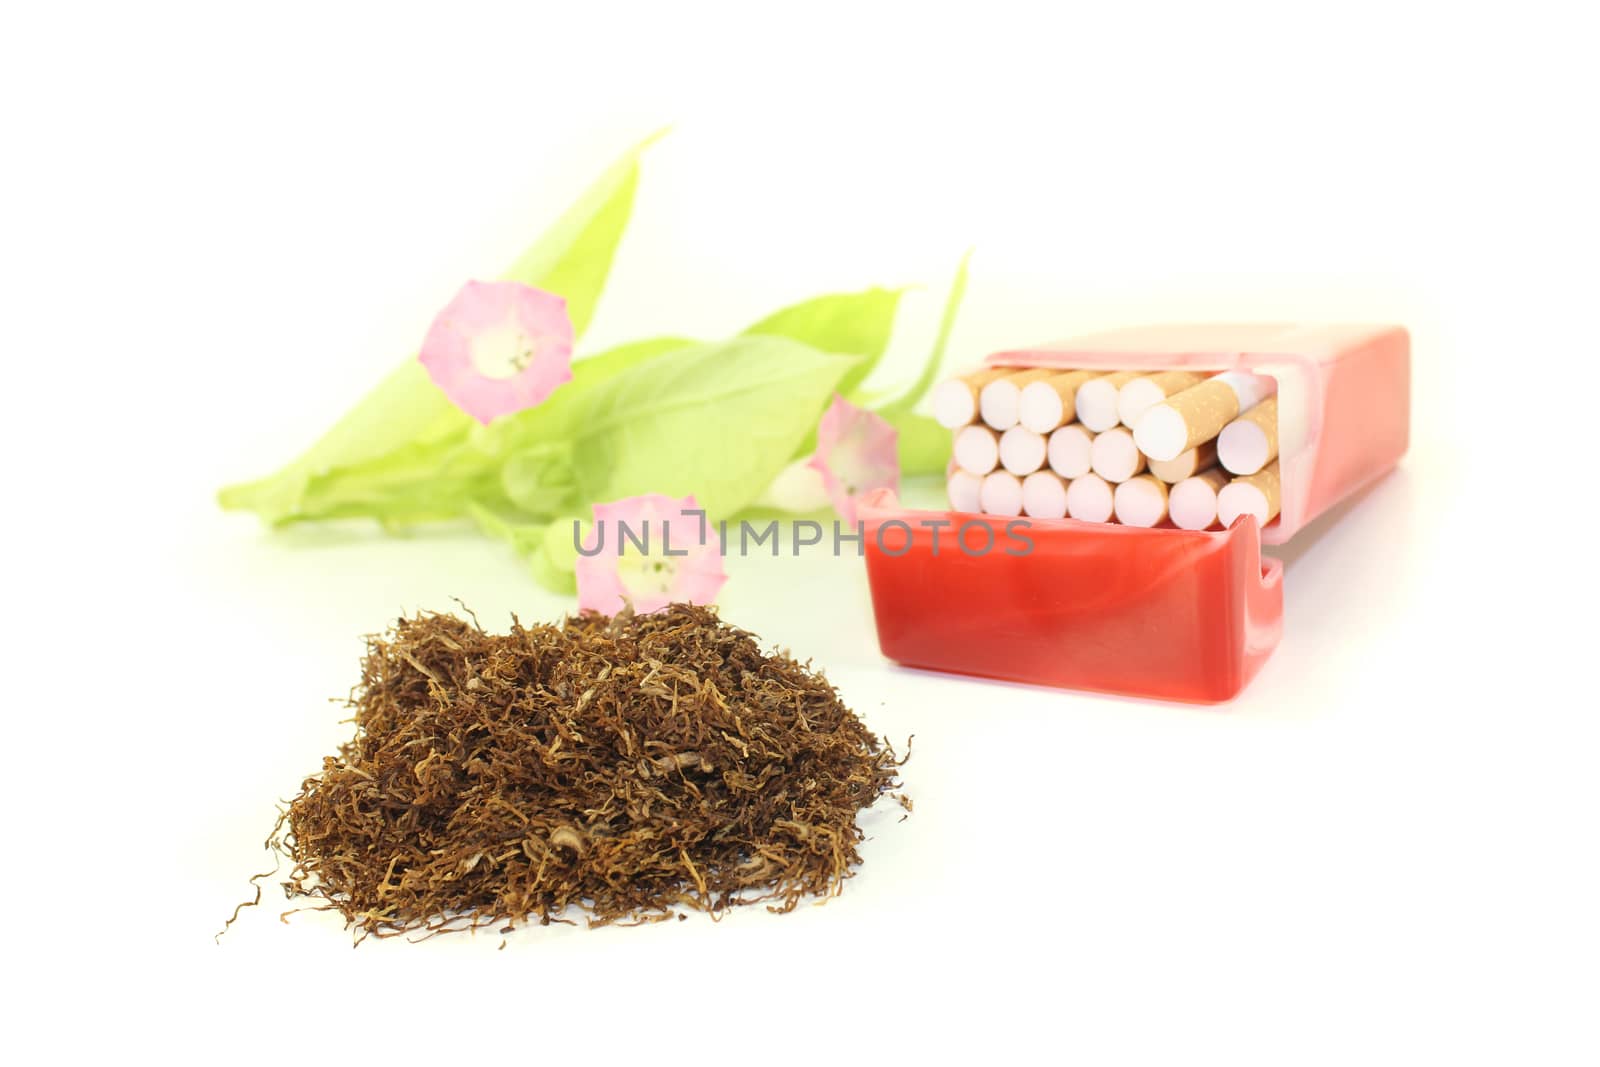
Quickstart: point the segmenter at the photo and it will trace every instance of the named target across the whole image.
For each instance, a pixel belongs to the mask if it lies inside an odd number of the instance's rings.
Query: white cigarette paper
[[[1045,437],[1019,425],[1006,430],[1001,436],[999,442],[999,454],[1001,465],[1008,471],[1019,476],[1024,476],[1039,470],[1045,465],[1047,450],[1047,441]]]
[[[1224,528],[1230,527],[1237,518],[1245,514],[1253,514],[1259,525],[1264,526],[1278,514],[1280,503],[1279,464],[1275,461],[1256,474],[1235,478],[1217,494],[1218,519]]]
[[[1091,467],[1095,474],[1113,484],[1124,482],[1138,474],[1144,469],[1146,460],[1135,444],[1132,433],[1123,427],[1116,427],[1097,435],[1091,444]]]
[[[1018,424],[1021,392],[1027,384],[1053,376],[1058,372],[1048,369],[1041,368],[1028,370],[1014,370],[985,384],[979,393],[979,413],[983,421],[997,431],[1003,431]]]
[[[1022,509],[1022,482],[1016,476],[1004,471],[995,471],[984,477],[980,489],[980,503],[982,511],[989,514],[1005,516],[1019,516]]]
[[[1185,479],[1172,486],[1168,495],[1168,512],[1175,526],[1185,530],[1207,530],[1216,523],[1218,491],[1229,483],[1228,475],[1221,468],[1213,467],[1199,474]]]
[[[1040,434],[1048,434],[1060,426],[1074,419],[1076,391],[1086,382],[1099,376],[1101,372],[1079,370],[1059,374],[1027,384],[1022,390],[1019,402],[1019,424]]]
[[[932,393],[933,414],[936,421],[946,428],[954,430],[975,420],[978,413],[978,400],[980,391],[987,383],[1012,372],[1005,368],[987,368],[944,381]]]
[[[966,470],[956,469],[947,478],[947,495],[951,509],[960,512],[977,513],[981,511],[980,493],[982,478]]]
[[[1075,402],[1077,421],[1096,433],[1108,430],[1118,423],[1118,396],[1122,387],[1132,381],[1145,376],[1143,372],[1125,371],[1100,376],[1084,383],[1078,389]]]
[[[1142,527],[1155,527],[1167,517],[1168,507],[1168,489],[1166,484],[1150,474],[1142,474],[1116,486],[1114,493],[1114,510],[1117,520],[1124,525]]]
[[[1114,509],[1113,492],[1110,485],[1097,475],[1090,473],[1072,481],[1067,488],[1067,512],[1070,517],[1077,520],[1091,522],[1106,522],[1112,517]]]
[[[1278,447],[1277,419],[1277,397],[1269,397],[1228,424],[1219,434],[1216,447],[1218,458],[1223,467],[1235,475],[1248,475],[1255,474],[1277,457]]]
[[[1054,431],[1049,438],[1047,448],[1047,459],[1050,467],[1055,473],[1069,480],[1081,477],[1090,471],[1092,463],[1092,449],[1093,435],[1078,423],[1071,423]]]
[[[1149,460],[1147,465],[1149,472],[1172,486],[1214,465],[1216,458],[1216,446],[1214,441],[1208,441],[1194,448],[1187,450],[1174,459],[1166,461]]]
[[[1122,386],[1118,394],[1118,413],[1121,424],[1131,429],[1136,424],[1137,420],[1148,408],[1177,393],[1201,383],[1207,377],[1199,372],[1185,371],[1166,371],[1135,379]]]
[[[1272,378],[1243,372],[1225,372],[1174,395],[1151,407],[1138,420],[1133,432],[1139,448],[1151,459],[1162,461],[1174,459],[1183,452],[1213,438],[1242,411],[1253,407],[1275,390],[1275,384]]]
[[[994,469],[998,462],[998,435],[985,425],[971,424],[957,431],[953,444],[953,457],[960,468],[978,476],[986,475]]]
[[[1022,481],[1022,504],[1024,514],[1034,518],[1064,518],[1067,513],[1067,483],[1052,471],[1042,470],[1029,475]]]

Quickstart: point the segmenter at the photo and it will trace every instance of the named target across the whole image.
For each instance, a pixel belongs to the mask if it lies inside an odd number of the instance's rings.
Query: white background
[[[82,1046],[217,1062],[277,1059],[799,1061],[1067,1060],[1084,1063],[1595,1063],[1597,995],[1593,402],[1597,237],[1593,40],[1572,6],[1343,4],[936,6],[442,5],[428,17],[334,5],[12,10],[0,25],[7,582],[4,901],[11,1043],[57,1061]],[[916,814],[872,816],[860,874],[827,906],[626,930],[542,930],[514,937],[350,945],[326,915],[276,922],[276,894],[214,947],[210,936],[245,890],[276,807],[336,744],[363,634],[459,595],[487,620],[556,618],[573,605],[536,587],[501,547],[451,530],[391,541],[359,528],[272,535],[212,505],[217,486],[276,469],[409,351],[462,279],[496,274],[622,147],[666,121],[676,129],[648,158],[635,220],[586,347],[665,332],[718,337],[793,299],[862,285],[913,283],[888,377],[925,349],[948,276],[966,245],[978,247],[954,357],[1137,321],[1196,319],[1399,320],[1415,333],[1414,445],[1400,472],[1289,548],[1285,641],[1242,699],[1218,710],[1086,696],[896,670],[878,656],[857,560],[732,561],[724,616],[817,661],[875,730],[918,739],[906,775]]]

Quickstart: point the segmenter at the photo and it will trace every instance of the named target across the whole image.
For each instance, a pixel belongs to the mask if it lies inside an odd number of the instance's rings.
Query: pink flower
[[[593,506],[594,525],[578,554],[575,566],[580,608],[613,615],[629,603],[638,613],[651,613],[675,602],[712,603],[726,578],[718,535],[691,495],[678,500],[657,493]]]
[[[816,449],[808,465],[820,472],[829,497],[840,517],[848,524],[856,523],[856,500],[861,495],[875,489],[898,490],[899,468],[897,449],[897,431],[883,417],[851,404],[837,394],[819,423]]]
[[[517,282],[468,282],[436,317],[424,340],[419,357],[432,379],[460,409],[482,423],[536,405],[571,378],[570,360],[574,334],[564,298]]]

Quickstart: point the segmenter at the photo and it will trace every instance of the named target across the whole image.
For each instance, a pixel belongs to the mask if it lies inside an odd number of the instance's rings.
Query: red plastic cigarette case
[[[1273,325],[1174,326],[1123,330],[989,356],[989,365],[1099,369],[1246,371],[1273,376],[1278,383],[1280,514],[1261,529],[1246,515],[1226,531],[1203,532],[905,509],[885,490],[863,500],[866,557],[880,646],[886,657],[911,666],[1055,686],[1188,702],[1222,702],[1238,694],[1275,648],[1282,630],[1282,567],[1260,553],[1260,545],[1283,543],[1310,521],[1394,467],[1408,446],[1410,337],[1402,327]]]

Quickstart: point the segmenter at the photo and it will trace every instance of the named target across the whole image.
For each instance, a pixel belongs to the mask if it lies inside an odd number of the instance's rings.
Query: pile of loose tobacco
[[[338,910],[362,936],[457,930],[530,919],[557,922],[570,906],[588,913],[591,923],[658,921],[690,908],[716,913],[730,906],[770,900],[773,910],[789,911],[806,895],[835,893],[858,861],[856,813],[898,786],[895,751],[866,730],[823,677],[783,654],[764,655],[750,634],[720,622],[710,608],[678,605],[651,615],[583,616],[496,636],[449,614],[402,619],[385,637],[370,639],[361,684],[352,696],[357,735],[301,786],[268,841],[293,863],[284,890]]]

